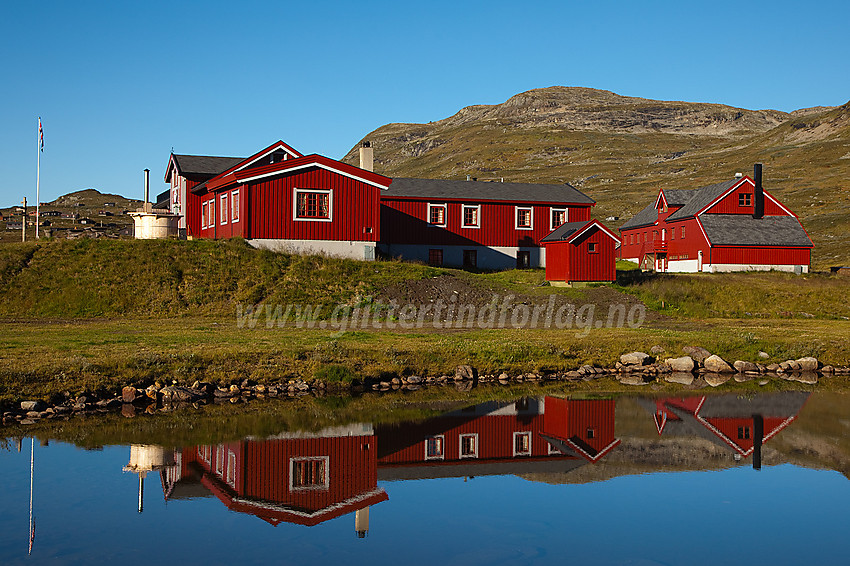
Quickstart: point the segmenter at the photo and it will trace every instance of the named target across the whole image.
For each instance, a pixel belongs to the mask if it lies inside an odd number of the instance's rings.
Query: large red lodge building
[[[378,250],[389,256],[428,262],[433,265],[464,266],[491,269],[545,266],[545,252],[541,239],[565,222],[588,221],[594,201],[568,184],[560,185],[399,178],[393,179],[371,172],[371,147],[361,148],[361,168],[317,155],[304,155],[280,141],[247,158],[212,157],[171,154],[164,179],[172,186],[167,201],[158,205],[184,216],[181,226],[188,238],[246,238],[253,246],[298,253],[318,253],[358,259],[374,259]]]
[[[547,267],[547,280],[569,283],[615,280],[614,263],[617,257],[638,263],[645,269],[679,272],[765,270],[808,272],[813,244],[796,216],[761,186],[761,166],[757,164],[754,179],[744,176],[695,190],[660,189],[657,199],[620,227],[620,240],[597,220],[590,224],[593,200],[567,183],[562,185],[403,178],[392,179],[371,171],[372,149],[366,142],[361,149],[361,168],[318,155],[304,155],[281,140],[247,158],[170,155],[165,178],[172,188],[157,206],[182,215],[180,227],[189,238],[245,238],[252,246],[294,253],[317,253],[371,261],[379,254],[441,265],[491,269]]]

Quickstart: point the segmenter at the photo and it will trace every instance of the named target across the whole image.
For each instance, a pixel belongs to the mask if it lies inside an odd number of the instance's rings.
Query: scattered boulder
[[[705,361],[704,360],[712,355],[709,351],[704,348],[696,346],[686,346],[681,349],[697,362],[701,364]]]
[[[695,366],[695,362],[689,355],[677,358],[670,358],[665,360],[665,364],[674,372],[692,372]]]
[[[178,386],[170,386],[162,389],[163,402],[167,403],[184,402],[188,403],[199,400],[202,397],[197,393],[186,387]]]
[[[624,354],[620,356],[620,361],[623,365],[630,366],[636,365],[640,366],[650,364],[650,356],[643,352],[631,352],[633,353]]]
[[[655,355],[658,354],[664,353],[665,351],[664,347],[660,345],[654,345],[650,350],[651,354]]]
[[[138,395],[136,387],[130,386],[125,386],[122,390],[122,395],[121,395],[123,403],[133,403],[136,399]]]
[[[780,364],[772,363],[767,366],[766,369],[769,372],[777,372],[781,370],[781,368]]]
[[[20,403],[20,406],[23,411],[43,411],[46,407],[45,403],[39,399],[34,401],[24,401]]]
[[[803,357],[795,361],[800,365],[800,370],[805,372],[812,371],[816,371],[820,365],[816,357]]]
[[[473,380],[477,378],[477,371],[472,367],[468,365],[460,365],[456,367],[455,376],[455,380]]]
[[[622,384],[627,385],[635,385],[639,386],[646,385],[647,383],[640,374],[625,374],[618,377],[618,381]]]
[[[749,372],[758,372],[758,367],[755,363],[741,360],[738,360],[733,363],[735,369],[740,373]]]
[[[707,371],[713,373],[734,373],[735,371],[730,365],[719,356],[715,355],[711,355],[704,359],[703,364]]]
[[[693,384],[695,378],[692,372],[678,372],[674,371],[664,377],[665,381],[672,383],[675,383],[688,386]]]
[[[727,374],[726,375],[714,373],[705,373],[702,377],[708,385],[713,387],[717,387],[727,382],[731,379],[731,376]]]
[[[758,353],[758,357],[761,359],[769,359],[770,357],[771,356],[767,353],[763,351],[759,351]]]

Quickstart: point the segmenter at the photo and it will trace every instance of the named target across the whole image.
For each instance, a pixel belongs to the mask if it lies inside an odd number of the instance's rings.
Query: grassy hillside
[[[626,98],[602,91],[554,87],[520,94],[501,105],[468,107],[449,118],[426,124],[387,124],[363,137],[375,147],[375,171],[392,176],[463,179],[468,175],[482,179],[552,183],[569,182],[598,201],[593,214],[601,218],[617,216],[616,228],[652,200],[660,187],[690,189],[732,178],[736,172],[751,173],[753,162],[765,164],[765,187],[798,214],[816,244],[812,260],[815,268],[850,263],[850,127],[850,105],[787,114],[773,111],[753,111],[699,103],[667,102]],[[357,144],[343,160],[357,164]]]

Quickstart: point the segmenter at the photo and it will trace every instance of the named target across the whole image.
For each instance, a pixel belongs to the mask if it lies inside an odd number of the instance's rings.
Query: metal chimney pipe
[[[755,185],[754,194],[754,205],[753,218],[758,219],[762,218],[764,215],[764,194],[762,181],[763,171],[762,173],[763,167],[761,163],[756,163],[754,166],[754,181]]]
[[[144,203],[149,203],[149,176],[150,170],[145,168],[144,173]]]

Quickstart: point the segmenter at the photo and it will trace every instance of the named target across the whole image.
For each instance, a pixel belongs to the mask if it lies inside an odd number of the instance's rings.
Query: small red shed
[[[546,280],[556,284],[561,283],[566,284],[590,282],[613,282],[616,278],[616,250],[621,242],[611,231],[596,219],[588,221],[570,222],[562,225],[542,239],[546,255]]]

